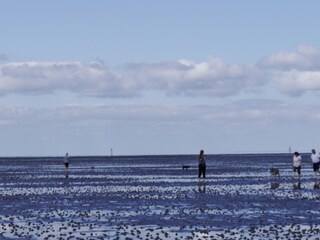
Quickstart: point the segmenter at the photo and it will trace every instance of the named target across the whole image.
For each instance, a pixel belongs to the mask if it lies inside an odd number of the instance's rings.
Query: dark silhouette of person
[[[198,174],[198,178],[202,178],[201,177],[202,174],[203,178],[207,177],[205,176],[206,172],[206,158],[204,154],[204,150],[201,150],[198,158],[198,166],[199,170]]]

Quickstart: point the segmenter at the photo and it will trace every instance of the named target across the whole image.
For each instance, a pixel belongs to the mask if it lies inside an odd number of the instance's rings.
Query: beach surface
[[[310,156],[307,154],[303,155],[302,176],[300,180],[291,178],[291,166],[292,156],[288,154],[244,154],[240,155],[207,155],[207,179],[197,179],[197,155],[160,156],[73,157],[70,158],[69,175],[64,174],[63,158],[0,158],[0,203],[1,207],[0,218],[0,239],[181,239],[320,239],[320,190],[312,172]],[[270,176],[270,167],[277,167],[280,171],[280,176]],[[189,170],[183,170],[181,165],[190,165]]]

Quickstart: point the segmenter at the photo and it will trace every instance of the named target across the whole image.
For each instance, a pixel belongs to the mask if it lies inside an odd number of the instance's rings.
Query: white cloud
[[[233,64],[228,64],[219,59],[213,58],[209,58],[207,61],[198,63],[186,60],[181,60],[177,62],[163,62],[151,64],[131,64],[126,66],[125,71],[128,75],[126,77],[133,79],[139,80],[140,83],[143,83],[145,88],[152,89],[160,89],[171,95],[182,95],[195,97],[200,96],[223,97],[237,94],[243,91],[252,90],[265,84],[264,80],[258,69],[248,66],[244,66]]]
[[[299,45],[296,50],[297,51],[292,52],[286,51],[282,51],[278,52],[265,57],[257,63],[260,66],[266,68],[278,69],[283,70],[293,70],[291,69],[300,70],[318,70],[320,66],[320,51],[316,49],[311,46],[305,45]]]
[[[13,93],[28,94],[37,94],[52,93],[59,90],[65,90],[77,93],[81,95],[100,97],[120,97],[131,96],[135,94],[134,89],[127,89],[125,84],[122,79],[101,63],[97,62],[93,62],[89,65],[85,65],[79,62],[21,62],[17,63],[10,63],[1,65],[0,86],[0,93],[5,94]]]
[[[264,68],[266,74],[270,75],[270,79],[274,82],[279,89],[281,91],[292,96],[301,96],[304,92],[312,90],[320,90],[320,51],[310,46],[305,45],[301,45],[297,47],[296,51],[290,52],[286,51],[282,51],[278,53],[273,54],[262,59],[258,64],[258,66]]]
[[[232,95],[258,87],[264,84],[261,75],[258,70],[252,67],[233,64],[227,64],[219,59],[211,58],[204,62],[197,63],[189,61],[183,60],[175,62],[163,62],[148,64],[130,64],[126,65],[117,71],[110,69],[101,62],[96,61],[86,65],[79,62],[27,62],[11,63],[0,65],[1,70],[0,81],[0,91],[3,95],[11,93],[28,94],[37,94],[52,93],[56,91],[63,90],[74,92],[84,96],[107,97],[129,97],[138,96],[146,90],[160,90],[165,92],[170,95],[203,96],[223,97]]]
[[[320,68],[319,71],[299,71],[295,70],[289,71],[279,71],[274,73],[273,75],[273,79],[280,89],[282,91],[289,94],[294,95],[300,95],[309,90],[320,90]]]
[[[81,96],[86,96],[106,98],[125,98],[142,96],[144,92],[152,90],[160,91],[170,96],[206,97],[226,97],[248,92],[255,93],[260,93],[272,82],[283,93],[293,96],[301,96],[305,91],[320,90],[320,51],[310,46],[300,44],[294,52],[284,51],[266,56],[255,65],[229,64],[220,59],[209,58],[201,63],[183,59],[178,61],[167,62],[128,64],[112,70],[101,61],[96,60],[88,64],[84,64],[80,62],[21,62],[0,64],[0,94],[5,95],[14,93],[23,94],[45,94],[64,91],[75,93]]]

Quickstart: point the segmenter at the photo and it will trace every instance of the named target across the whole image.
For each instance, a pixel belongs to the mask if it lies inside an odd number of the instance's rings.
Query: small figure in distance
[[[68,174],[69,162],[69,157],[67,152],[64,158],[64,170],[66,174]]]
[[[202,178],[201,177],[202,174],[204,179],[206,176],[205,177],[206,171],[206,158],[204,154],[204,150],[201,150],[198,158],[198,166],[199,170],[198,174],[198,178]]]
[[[302,159],[301,155],[297,152],[294,152],[293,157],[293,159],[292,178],[296,177],[295,176],[296,171],[298,174],[299,179],[300,179],[301,173],[301,169]]]
[[[319,171],[320,157],[319,153],[314,149],[313,150],[312,148],[311,153],[312,151],[311,158],[313,165],[314,176],[317,177],[319,175]]]

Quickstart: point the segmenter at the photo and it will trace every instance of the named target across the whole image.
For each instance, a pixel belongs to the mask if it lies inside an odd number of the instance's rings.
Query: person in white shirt
[[[66,154],[63,160],[64,160],[64,167],[65,165],[64,170],[67,174],[68,172],[69,164],[69,160],[68,153],[66,153]]]
[[[320,157],[319,153],[314,149],[310,150],[312,151],[311,158],[313,164],[313,168],[315,176],[319,175],[319,171]]]
[[[302,159],[301,155],[297,152],[294,152],[293,159],[293,170],[292,175],[293,179],[295,176],[295,172],[299,173],[298,174],[299,179],[300,179],[301,171],[301,167]]]

